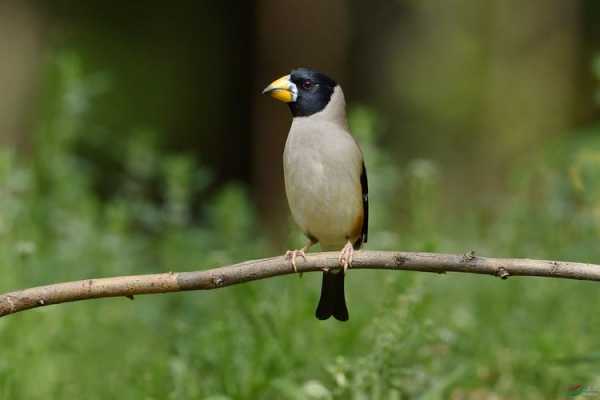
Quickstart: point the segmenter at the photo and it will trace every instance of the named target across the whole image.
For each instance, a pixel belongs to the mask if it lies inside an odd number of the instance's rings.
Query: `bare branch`
[[[127,276],[92,279],[54,284],[16,291],[0,295],[0,317],[36,307],[87,299],[122,296],[131,298],[135,295],[195,290],[215,289],[240,283],[293,273],[291,265],[282,256],[266,259],[249,261],[228,266],[201,271]],[[511,276],[533,276],[600,281],[600,265],[570,262],[524,259],[509,259],[478,257],[472,252],[461,255],[429,253],[367,251],[357,251],[354,256],[352,269],[377,269],[404,270],[439,273],[452,272],[461,272],[492,275],[505,279]],[[298,259],[298,272],[307,272],[338,268],[337,253],[333,252],[307,254],[306,260]]]

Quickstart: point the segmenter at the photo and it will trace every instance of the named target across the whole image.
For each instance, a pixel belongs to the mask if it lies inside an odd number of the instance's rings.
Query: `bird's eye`
[[[314,83],[309,79],[302,81],[302,88],[305,90],[311,89],[313,87]]]

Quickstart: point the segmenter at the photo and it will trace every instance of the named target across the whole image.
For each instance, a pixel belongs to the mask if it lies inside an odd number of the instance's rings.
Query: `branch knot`
[[[473,261],[477,258],[474,250],[471,250],[464,254],[463,253],[462,261],[465,262],[469,262]]]
[[[497,276],[504,280],[506,280],[510,275],[510,273],[503,267],[499,267],[497,271]]]

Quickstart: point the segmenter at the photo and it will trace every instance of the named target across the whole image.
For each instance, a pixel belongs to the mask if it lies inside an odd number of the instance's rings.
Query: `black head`
[[[296,101],[288,103],[293,116],[308,116],[323,110],[329,102],[337,84],[336,82],[324,74],[317,71],[306,68],[299,68],[292,71],[290,75],[290,80],[296,85],[298,92]]]
[[[273,97],[288,104],[294,117],[309,116],[323,110],[329,102],[337,84],[334,80],[319,72],[308,68],[299,68],[292,71],[290,74],[279,79],[270,84],[262,93],[268,93]]]

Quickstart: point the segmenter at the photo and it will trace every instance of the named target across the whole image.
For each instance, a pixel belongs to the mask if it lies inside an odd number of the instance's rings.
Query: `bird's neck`
[[[322,110],[309,116],[301,117],[295,117],[295,119],[304,119],[312,121],[322,121],[338,125],[344,128],[348,127],[346,112],[346,105],[343,92],[340,86],[336,86],[326,107]]]

